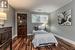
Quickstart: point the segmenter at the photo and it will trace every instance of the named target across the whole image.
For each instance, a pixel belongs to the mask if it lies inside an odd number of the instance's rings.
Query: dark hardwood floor
[[[55,46],[42,47],[38,48],[34,48],[32,44],[30,39],[28,37],[27,41],[25,38],[15,38],[12,43],[12,50],[75,50],[73,49],[67,49],[63,47],[65,46],[63,46],[59,43],[57,47]],[[9,50],[9,47],[6,49]]]

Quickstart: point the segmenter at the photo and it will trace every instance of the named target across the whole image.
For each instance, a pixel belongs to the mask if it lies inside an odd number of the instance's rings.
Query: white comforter
[[[53,34],[49,33],[47,34],[35,34],[34,38],[32,42],[35,48],[39,46],[39,44],[50,43],[55,43],[57,46],[58,43],[56,39]]]

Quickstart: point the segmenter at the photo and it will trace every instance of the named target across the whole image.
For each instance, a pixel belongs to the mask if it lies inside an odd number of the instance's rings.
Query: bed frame
[[[43,43],[45,44],[41,44],[37,47],[35,47],[39,50],[40,50],[41,47],[47,47],[51,49],[49,50],[52,50],[52,46],[56,46],[55,43]]]

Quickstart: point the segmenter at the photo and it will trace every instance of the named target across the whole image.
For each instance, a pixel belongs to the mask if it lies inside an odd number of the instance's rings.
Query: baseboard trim
[[[54,34],[55,36],[67,42],[73,46],[74,48],[75,46],[75,41],[73,41],[69,39],[63,37],[56,34]]]
[[[18,36],[16,35],[15,35],[11,38],[13,39]]]

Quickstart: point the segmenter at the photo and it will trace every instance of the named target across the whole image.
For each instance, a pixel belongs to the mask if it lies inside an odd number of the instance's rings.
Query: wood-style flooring
[[[49,47],[45,46],[47,47],[34,48],[32,44],[30,39],[28,37],[27,41],[25,38],[20,38],[22,37],[18,38],[15,38],[15,40],[13,40],[12,45],[12,50],[68,50],[62,47],[61,48],[61,44],[58,44],[57,48],[56,46],[47,46]],[[9,47],[6,49],[9,50]]]

